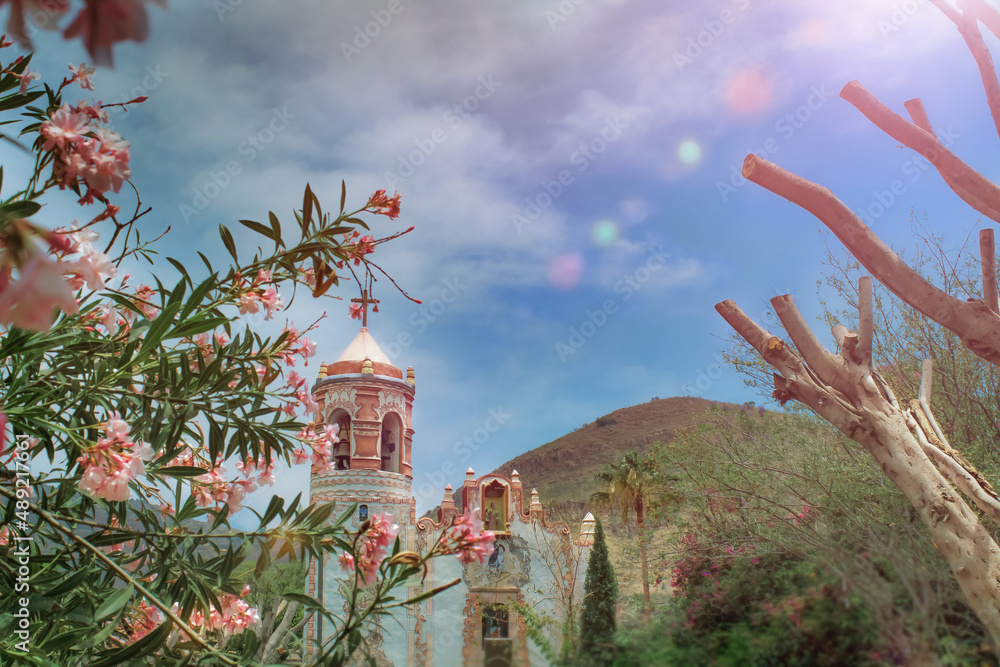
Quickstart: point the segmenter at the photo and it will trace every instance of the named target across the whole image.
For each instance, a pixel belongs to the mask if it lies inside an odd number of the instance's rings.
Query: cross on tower
[[[352,298],[352,303],[360,303],[362,306],[362,326],[367,328],[367,319],[368,305],[371,304],[377,305],[380,301],[369,296],[367,288],[362,290],[362,294],[361,298]]]

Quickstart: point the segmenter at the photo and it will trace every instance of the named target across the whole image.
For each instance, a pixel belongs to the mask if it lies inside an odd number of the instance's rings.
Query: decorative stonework
[[[356,398],[357,390],[353,387],[344,387],[340,388],[327,388],[323,394],[323,398],[325,405],[323,416],[324,421],[329,422],[331,416],[334,410],[339,409],[345,410],[349,415],[353,417],[356,409]]]
[[[397,411],[401,417],[406,411],[406,399],[402,392],[394,391],[380,390],[378,394],[380,405],[380,420],[384,417],[387,412],[393,411]]]

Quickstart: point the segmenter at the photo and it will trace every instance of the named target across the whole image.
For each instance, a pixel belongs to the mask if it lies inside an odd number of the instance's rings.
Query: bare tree
[[[858,332],[834,326],[839,354],[829,353],[808,327],[789,295],[770,300],[794,348],[756,324],[730,300],[715,306],[722,316],[779,373],[773,374],[775,399],[800,401],[864,447],[907,498],[931,532],[934,545],[946,559],[971,607],[979,616],[996,645],[1000,645],[1000,551],[982,516],[1000,525],[1000,500],[985,479],[949,445],[930,408],[932,360],[925,360],[918,398],[900,403],[872,362],[873,317],[871,277],[859,280]],[[982,299],[961,301],[933,285],[905,263],[826,188],[806,180],[752,154],[744,161],[743,176],[809,211],[826,225],[873,277],[904,302],[956,334],[970,351],[1000,367],[1000,329],[993,229],[981,231]],[[937,139],[920,99],[905,102],[910,122],[893,112],[858,82],[850,82],[839,93],[886,134],[925,157],[957,195],[992,221],[1000,223],[1000,188],[953,154]],[[1000,132],[1000,83],[979,29],[979,21],[1000,38],[1000,12],[982,0],[959,0],[958,9],[942,0],[931,0],[956,25],[978,64],[991,113]]]

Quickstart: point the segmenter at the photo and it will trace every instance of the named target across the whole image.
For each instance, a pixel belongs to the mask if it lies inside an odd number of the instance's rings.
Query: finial
[[[412,385],[410,386],[415,386],[415,372],[412,366],[407,368],[406,377],[406,382]]]
[[[471,478],[474,477],[475,473],[472,467],[469,467],[466,472],[466,474],[467,478]]]
[[[590,546],[593,544],[594,540],[596,521],[592,513],[588,512],[581,523],[581,531],[579,541],[581,546]]]
[[[323,379],[327,377],[327,368],[325,363],[321,363],[319,367],[318,374],[318,379]]]
[[[372,363],[370,357],[366,357],[362,365],[362,374],[374,374]]]

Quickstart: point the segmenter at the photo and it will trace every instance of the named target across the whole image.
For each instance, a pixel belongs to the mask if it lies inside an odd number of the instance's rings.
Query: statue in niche
[[[482,518],[486,529],[495,532],[504,532],[508,530],[507,503],[508,488],[498,481],[494,481],[483,488],[483,509]]]

